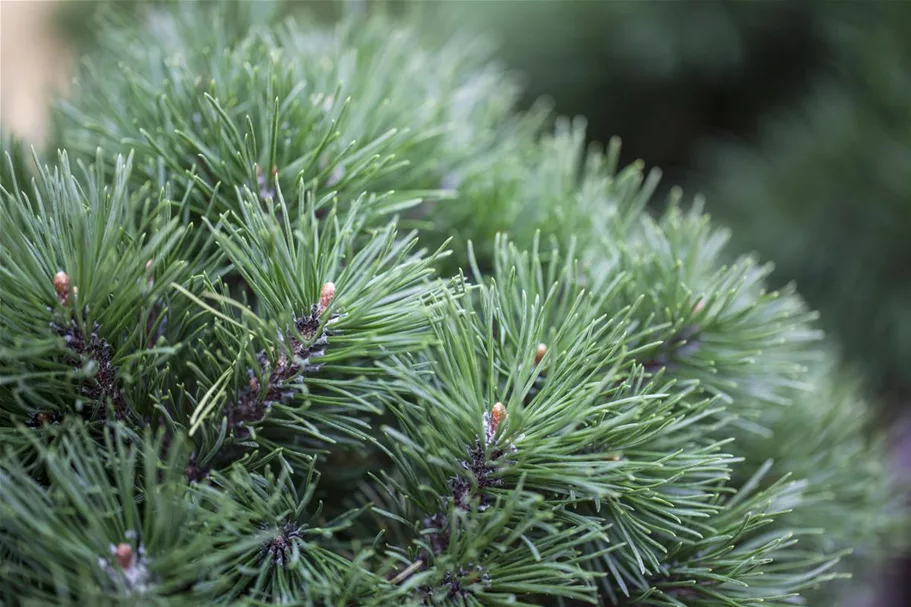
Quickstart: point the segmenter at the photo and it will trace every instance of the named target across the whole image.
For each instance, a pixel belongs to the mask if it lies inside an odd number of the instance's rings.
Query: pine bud
[[[154,276],[151,271],[153,263],[153,259],[149,259],[145,264],[145,268],[148,273],[147,283],[150,288],[154,285]]]
[[[535,355],[535,365],[539,364],[545,355],[547,351],[547,347],[544,343],[540,343],[537,347]]]
[[[323,284],[320,292],[319,307],[320,312],[324,311],[330,304],[334,298],[336,293],[336,287],[334,283],[330,282],[327,282]]]
[[[490,429],[492,434],[496,433],[501,422],[505,420],[507,415],[506,408],[501,402],[497,402],[492,409],[490,421]]]
[[[705,307],[705,303],[704,299],[700,299],[695,305],[693,309],[693,314],[699,314]]]
[[[53,282],[58,299],[62,306],[68,304],[70,293],[70,277],[65,272],[61,270],[54,277]]]
[[[129,544],[121,543],[115,548],[114,553],[116,559],[119,565],[124,569],[128,569],[132,567],[133,555],[133,549]]]

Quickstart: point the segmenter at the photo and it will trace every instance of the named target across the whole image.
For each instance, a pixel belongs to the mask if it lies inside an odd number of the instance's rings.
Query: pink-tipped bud
[[[537,347],[535,355],[535,365],[539,364],[545,355],[547,351],[547,346],[541,342]]]
[[[68,303],[70,294],[70,277],[65,272],[61,270],[53,277],[53,283],[59,301],[61,305],[65,305]]]
[[[327,282],[322,285],[320,293],[319,306],[319,311],[322,312],[330,305],[334,298],[336,293],[336,285],[331,282]]]
[[[693,309],[693,313],[696,314],[702,312],[705,307],[705,303],[704,299],[700,299],[695,305]]]
[[[505,407],[501,402],[497,402],[492,409],[490,419],[490,427],[492,435],[496,433],[500,424],[507,418],[507,412]]]
[[[121,543],[115,548],[114,553],[116,559],[121,568],[126,569],[132,568],[133,556],[133,549],[129,544]]]

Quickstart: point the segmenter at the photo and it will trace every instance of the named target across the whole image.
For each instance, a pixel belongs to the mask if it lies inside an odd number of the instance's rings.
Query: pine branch
[[[217,243],[256,301],[255,309],[218,293],[224,290],[213,283],[203,299],[185,293],[213,316],[214,334],[206,334],[209,346],[194,364],[202,371],[193,409],[174,410],[192,434],[204,429],[214,450],[214,435],[224,431],[228,439],[217,448],[229,448],[233,444],[246,448],[283,449],[291,460],[306,462],[332,445],[360,447],[370,440],[368,419],[380,412],[369,379],[378,373],[375,363],[397,353],[411,351],[432,338],[424,302],[442,287],[430,281],[433,263],[445,253],[441,250],[429,255],[416,251],[414,239],[398,239],[394,223],[375,231],[366,231],[359,201],[341,217],[333,209],[320,219],[315,216],[318,205],[302,188],[296,212],[292,213],[279,190],[277,204],[263,207],[252,192],[243,193],[242,214],[223,218],[218,227],[211,226]],[[216,455],[210,450],[202,459],[210,460]]]
[[[171,438],[169,447],[147,431],[138,446],[126,431],[115,426],[105,432],[103,442],[96,442],[84,426],[71,420],[52,450],[35,442],[52,490],[36,483],[14,457],[0,463],[3,523],[0,544],[18,557],[3,564],[5,591],[11,597],[68,604],[130,603],[155,604],[176,599],[229,604],[241,596],[267,601],[290,598],[304,592],[314,601],[331,600],[336,604],[354,604],[357,596],[371,590],[369,572],[341,554],[351,550],[330,540],[357,512],[327,521],[309,504],[317,478],[311,468],[300,495],[285,472],[278,477],[253,475],[239,467],[213,477],[212,485],[187,485],[179,463],[187,454],[182,437]]]
[[[736,408],[737,424],[749,432],[764,432],[762,419],[768,405],[785,406],[803,387],[799,378],[816,358],[815,344],[822,336],[812,323],[816,316],[790,288],[768,293],[764,281],[770,269],[745,256],[726,266],[724,247],[728,234],[712,228],[698,205],[684,215],[674,203],[658,222],[643,216],[634,227],[610,226],[610,236],[590,250],[589,273],[595,277],[623,272],[631,277],[614,305],[625,306],[636,304],[635,326],[654,327],[648,339],[655,343],[638,358],[650,372],[661,370],[685,383],[698,382],[702,390]]]
[[[623,320],[601,318],[582,288],[570,282],[543,284],[542,276],[569,275],[573,266],[560,260],[559,250],[549,255],[555,265],[542,264],[537,256],[522,255],[503,241],[499,266],[511,269],[491,282],[468,289],[458,300],[450,296],[440,308],[436,327],[439,344],[416,361],[402,360],[388,365],[386,371],[399,380],[390,386],[390,398],[402,430],[387,430],[392,458],[403,475],[400,487],[425,515],[447,524],[447,510],[486,511],[497,497],[524,488],[545,496],[545,507],[572,527],[580,524],[576,512],[609,529],[594,544],[593,554],[609,551],[623,560],[622,570],[615,569],[619,583],[659,571],[665,550],[660,542],[687,534],[687,520],[716,513],[719,507],[713,503],[735,460],[690,427],[715,416],[709,402],[688,402],[686,391],[671,397],[663,387],[646,382],[626,353]],[[539,343],[551,344],[539,359]],[[545,290],[535,293],[535,277]],[[531,280],[518,283],[517,276]]]
[[[351,554],[357,549],[332,538],[347,527],[360,512],[352,511],[328,521],[322,513],[322,504],[311,504],[319,475],[312,466],[307,470],[300,490],[293,484],[287,466],[278,477],[269,472],[264,475],[252,474],[241,466],[234,466],[225,473],[213,473],[211,485],[197,485],[201,500],[212,512],[218,512],[221,520],[216,532],[218,550],[224,557],[214,571],[212,589],[222,603],[230,604],[240,599],[265,602],[294,601],[296,597],[306,596],[311,603],[358,604],[366,599],[379,582],[363,566],[369,553]]]
[[[118,418],[144,416],[149,412],[143,396],[156,383],[155,368],[174,353],[176,345],[162,338],[162,322],[169,312],[167,290],[170,282],[183,280],[188,264],[177,253],[190,234],[171,213],[171,202],[162,196],[155,201],[146,190],[130,191],[127,184],[131,170],[131,159],[120,159],[113,182],[108,185],[99,164],[80,168],[81,176],[76,178],[64,153],[57,168],[41,168],[31,194],[1,190],[0,220],[6,231],[0,250],[0,290],[4,295],[3,315],[0,319],[0,378],[5,426],[25,421],[37,426],[66,412],[79,411],[89,418],[104,417],[109,407]]]
[[[45,487],[33,480],[17,460],[7,456],[0,463],[0,482],[4,499],[0,507],[3,523],[0,542],[18,558],[3,563],[4,591],[9,599],[67,604],[90,604],[147,600],[153,603],[189,590],[208,568],[207,561],[219,558],[211,535],[204,532],[206,523],[202,509],[185,497],[186,489],[179,477],[179,449],[177,444],[162,461],[158,460],[161,444],[149,436],[142,446],[131,445],[122,430],[106,430],[102,444],[95,442],[84,425],[72,422],[51,448],[35,441],[41,465],[51,486]]]
[[[515,95],[515,86],[503,83],[502,74],[486,65],[486,53],[456,36],[441,51],[427,49],[418,32],[381,19],[346,23],[331,33],[289,22],[252,28],[243,35],[213,8],[196,2],[173,11],[150,11],[155,27],[102,25],[97,63],[87,60],[75,98],[61,105],[60,136],[70,150],[91,155],[101,140],[109,150],[135,149],[144,172],[136,176],[162,186],[166,178],[178,184],[197,182],[196,213],[203,213],[211,198],[214,213],[237,209],[233,187],[248,187],[266,198],[279,187],[290,192],[301,179],[320,201],[332,193],[344,205],[366,191],[387,195],[363,210],[377,217],[401,211],[428,197],[439,199],[443,173],[489,143],[485,133],[504,117]],[[272,3],[254,3],[258,12]],[[172,44],[160,45],[162,37]]]

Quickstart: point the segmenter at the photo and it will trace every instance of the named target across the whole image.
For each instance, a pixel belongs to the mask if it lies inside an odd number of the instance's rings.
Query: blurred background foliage
[[[372,10],[419,11],[429,29],[462,27],[495,39],[500,61],[520,75],[526,87],[524,108],[542,96],[550,98],[557,113],[586,116],[590,140],[605,142],[614,135],[623,138],[623,161],[641,160],[664,171],[663,186],[682,185],[690,193],[707,193],[707,208],[733,231],[732,252],[754,251],[777,265],[774,280],[781,284],[793,280],[812,306],[822,311],[822,326],[838,341],[848,362],[863,367],[871,387],[888,402],[901,403],[911,396],[911,375],[903,371],[911,357],[911,52],[911,2],[784,2],[557,0],[500,0],[396,2],[285,0],[280,9],[330,21],[346,11]],[[78,53],[91,45],[93,8],[132,12],[151,1],[63,1],[55,16],[59,31]]]

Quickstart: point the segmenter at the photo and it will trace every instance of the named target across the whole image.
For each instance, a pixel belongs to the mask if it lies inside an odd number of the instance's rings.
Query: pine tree
[[[474,41],[376,15],[352,16],[334,28],[272,18],[262,3],[231,6],[178,3],[106,21],[72,98],[62,101],[55,116],[59,153],[45,157],[6,137],[0,211],[0,435],[0,566],[3,600],[12,604],[572,605],[749,606],[831,602],[845,576],[902,545],[901,492],[888,476],[886,449],[852,380],[835,369],[812,312],[793,290],[766,291],[767,267],[748,257],[725,263],[726,234],[712,226],[698,204],[685,211],[677,190],[659,217],[645,213],[659,176],[618,164],[619,145],[586,148],[583,121],[550,120],[545,109],[515,114],[517,88]]]

